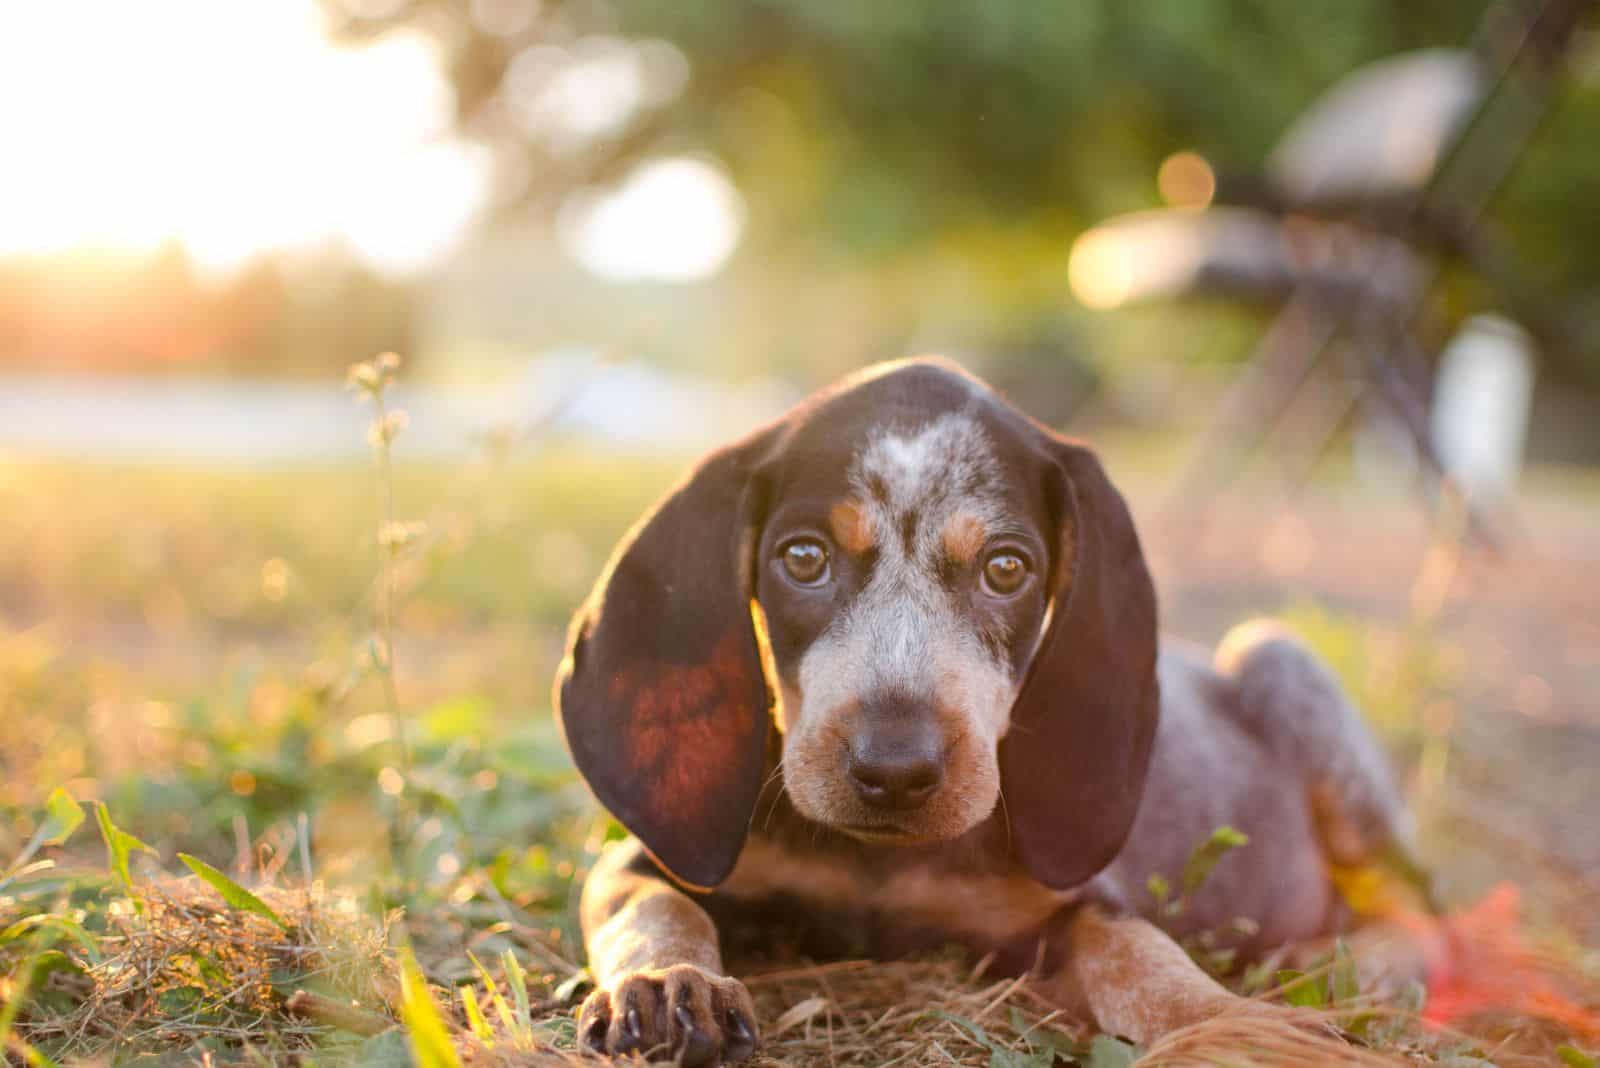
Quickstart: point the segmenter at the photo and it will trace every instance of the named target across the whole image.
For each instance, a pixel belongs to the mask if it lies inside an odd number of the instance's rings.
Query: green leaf
[[[414,1063],[407,1048],[409,1043],[406,1035],[398,1029],[392,1029],[365,1040],[355,1047],[355,1051],[349,1062],[368,1068],[414,1068]]]
[[[1600,1068],[1595,1057],[1585,1053],[1570,1045],[1559,1045],[1556,1050],[1557,1056],[1570,1068]]]
[[[216,890],[226,903],[234,908],[264,916],[286,931],[291,927],[269,906],[255,895],[209,864],[189,854],[179,853],[178,858],[200,878]]]
[[[1169,881],[1159,873],[1154,873],[1149,876],[1147,883],[1147,889],[1158,908],[1164,907],[1170,897],[1171,889]]]
[[[24,917],[0,931],[0,944],[14,941],[36,930],[42,929],[66,935],[79,944],[92,961],[98,962],[100,957],[97,940],[76,921],[67,916],[54,913],[36,913]]]
[[[1112,1036],[1106,1035],[1096,1035],[1091,1043],[1085,1068],[1130,1068],[1143,1053],[1139,1048]]]
[[[41,869],[27,867],[28,862],[39,849],[46,845],[61,845],[85,819],[82,807],[65,789],[57,787],[48,797],[45,816],[0,882],[0,890],[28,872]]]
[[[401,1018],[409,1036],[412,1053],[418,1068],[461,1068],[461,1060],[450,1040],[446,1025],[428,990],[426,982],[413,953],[408,947],[401,950]]]
[[[1326,1004],[1326,999],[1322,984],[1317,977],[1295,970],[1281,970],[1276,973],[1276,979],[1282,990],[1285,1001],[1292,1006],[1322,1009]]]
[[[991,1051],[1004,1048],[996,1044],[979,1024],[966,1018],[944,1011],[940,1010],[933,1013],[935,1017],[951,1022],[969,1033],[976,1042]]]
[[[135,891],[129,867],[129,858],[134,849],[154,854],[156,850],[137,838],[123,831],[112,822],[108,809],[104,802],[97,802],[95,808],[97,821],[108,852],[108,863],[126,892],[133,901],[137,910],[143,912],[143,903]]]
[[[81,805],[63,788],[58,787],[49,796],[46,806],[46,818],[33,837],[47,845],[61,845],[80,826],[85,817]]]
[[[1249,836],[1228,825],[1222,825],[1214,830],[1208,839],[1193,852],[1186,863],[1181,880],[1184,897],[1190,897],[1206,882],[1215,867],[1226,854],[1234,849],[1248,844]]]

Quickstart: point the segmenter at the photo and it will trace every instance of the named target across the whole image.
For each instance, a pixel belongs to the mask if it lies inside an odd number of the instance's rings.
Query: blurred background
[[[1467,900],[1515,867],[1537,909],[1594,952],[1600,857],[1593,774],[1600,748],[1600,22],[1585,0],[1352,0],[913,4],[618,0],[61,0],[0,6],[0,719],[0,857],[23,839],[51,787],[105,800],[145,840],[242,864],[312,828],[318,874],[336,882],[408,865],[416,885],[464,907],[490,891],[564,929],[568,889],[602,835],[549,725],[548,689],[566,621],[621,532],[698,454],[838,376],[876,360],[933,351],[957,358],[1042,420],[1094,440],[1132,499],[1159,577],[1167,626],[1207,641],[1249,612],[1286,613],[1333,661],[1393,744],[1448,891]],[[389,349],[405,361],[386,402],[410,420],[374,466],[362,399],[345,386],[346,367]],[[395,588],[393,657],[372,635],[387,564]],[[383,827],[404,798],[422,830],[402,841]],[[404,727],[384,704],[384,664],[392,664]]]

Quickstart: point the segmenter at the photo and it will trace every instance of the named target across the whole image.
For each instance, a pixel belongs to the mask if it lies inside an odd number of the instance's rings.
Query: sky
[[[225,276],[265,253],[340,248],[384,275],[411,276],[438,267],[458,247],[488,207],[494,176],[488,151],[452,133],[453,96],[434,40],[415,30],[394,31],[361,48],[337,47],[326,38],[317,0],[52,0],[0,6],[0,256],[124,253],[135,258],[177,241],[201,271]],[[713,161],[678,158],[647,161],[611,189],[589,191],[562,213],[562,242],[579,265],[604,278],[690,281],[719,270],[737,243],[742,208],[736,191]],[[510,104],[557,138],[603,136],[623,125],[631,109],[652,103],[637,74],[644,61],[661,68],[662,45],[652,42],[636,64],[622,41],[581,41],[565,52],[544,44],[528,49]]]

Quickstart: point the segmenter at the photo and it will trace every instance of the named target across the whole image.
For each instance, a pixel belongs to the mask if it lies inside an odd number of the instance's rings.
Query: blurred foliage
[[[1196,150],[1225,174],[1255,174],[1290,122],[1340,78],[1366,63],[1410,49],[1468,46],[1493,6],[1490,0],[1269,4],[1256,0],[1166,0],[1137,6],[1102,0],[1060,5],[1004,0],[975,5],[713,0],[321,0],[333,35],[352,44],[404,29],[428,35],[454,84],[457,132],[485,148],[494,165],[493,211],[460,260],[434,276],[396,283],[339,261],[259,261],[230,279],[196,273],[177,245],[139,263],[76,253],[0,263],[0,363],[20,367],[328,373],[355,355],[395,348],[465,367],[500,364],[564,343],[604,345],[740,377],[776,370],[810,386],[875,359],[938,346],[1026,393],[1066,363],[1082,388],[1130,363],[1239,358],[1255,336],[1237,311],[1203,308],[1168,317],[1157,341],[1126,312],[1112,317],[1075,307],[1067,286],[1067,257],[1077,235],[1113,214],[1157,206],[1157,168],[1174,151]],[[748,208],[739,251],[718,278],[689,285],[615,284],[587,278],[560,254],[554,236],[576,199],[619,182],[646,157],[706,153],[728,169]],[[1548,295],[1563,322],[1590,323],[1600,294],[1600,216],[1590,209],[1593,131],[1600,127],[1600,39],[1592,20],[1574,46],[1552,111],[1490,212],[1520,290]],[[1448,276],[1437,301],[1444,330],[1498,298],[1473,280]],[[1573,326],[1575,355],[1557,361],[1568,379],[1600,381],[1600,344]],[[560,77],[595,72],[621,58],[638,66],[632,99],[598,77]],[[1498,0],[1509,13],[1536,7],[1531,0]]]
[[[1074,228],[1153,201],[1156,166],[1177,147],[1196,147],[1225,167],[1254,167],[1296,114],[1330,83],[1360,64],[1403,49],[1466,43],[1482,5],[1451,0],[1396,5],[1372,1],[1282,8],[1249,0],[1198,0],[1131,7],[1108,0],[1061,6],[1006,0],[979,5],[881,5],[783,0],[748,3],[577,2],[545,5],[537,18],[511,37],[485,31],[476,12],[499,4],[417,0],[375,19],[352,13],[368,6],[327,0],[346,34],[369,37],[404,23],[422,26],[449,44],[462,126],[491,135],[514,136],[496,120],[507,67],[530,45],[571,45],[594,33],[665,39],[681,50],[690,62],[691,85],[665,121],[646,111],[637,122],[664,122],[667,138],[699,143],[726,161],[756,205],[767,235],[795,241],[829,240],[849,250],[882,252],[938,237],[953,228],[1035,224],[1045,218]]]
[[[1175,150],[1196,149],[1223,172],[1254,173],[1290,122],[1337,79],[1363,64],[1408,49],[1468,46],[1490,5],[1476,0],[1272,5],[1253,0],[1181,0],[1132,6],[1108,0],[1059,5],[1010,0],[974,5],[892,5],[786,0],[686,4],[644,0],[415,0],[397,5],[325,0],[340,32],[356,40],[403,25],[423,28],[444,45],[458,92],[458,124],[516,161],[521,180],[503,191],[507,217],[549,214],[574,186],[609,182],[647,152],[707,151],[726,164],[749,203],[750,217],[730,288],[736,302],[759,307],[746,318],[782,321],[788,331],[745,331],[743,358],[817,379],[929,339],[988,352],[990,368],[1028,359],[1015,339],[1048,337],[1053,353],[1093,364],[1086,351],[1121,358],[1150,350],[1070,309],[1064,264],[1073,237],[1113,213],[1155,206],[1158,164]],[[1525,283],[1591,300],[1600,279],[1600,219],[1588,207],[1592,131],[1600,126],[1593,32],[1581,35],[1557,107],[1493,210]],[[688,62],[689,80],[682,94],[575,148],[508,118],[521,87],[506,74],[537,49],[581,58],[602,42],[670,42]],[[1493,304],[1491,293],[1452,292],[1452,317]],[[1226,355],[1245,349],[1227,338]]]

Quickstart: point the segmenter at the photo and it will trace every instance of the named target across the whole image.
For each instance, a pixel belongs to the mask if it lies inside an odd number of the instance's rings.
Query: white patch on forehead
[[[998,492],[999,467],[983,428],[970,418],[953,413],[944,415],[912,432],[879,431],[869,441],[852,463],[851,482],[874,518],[890,526],[877,532],[884,541],[898,533],[900,523],[908,515],[917,514],[922,530],[938,529],[927,522],[930,508],[942,517],[959,507],[987,520],[999,507]]]

